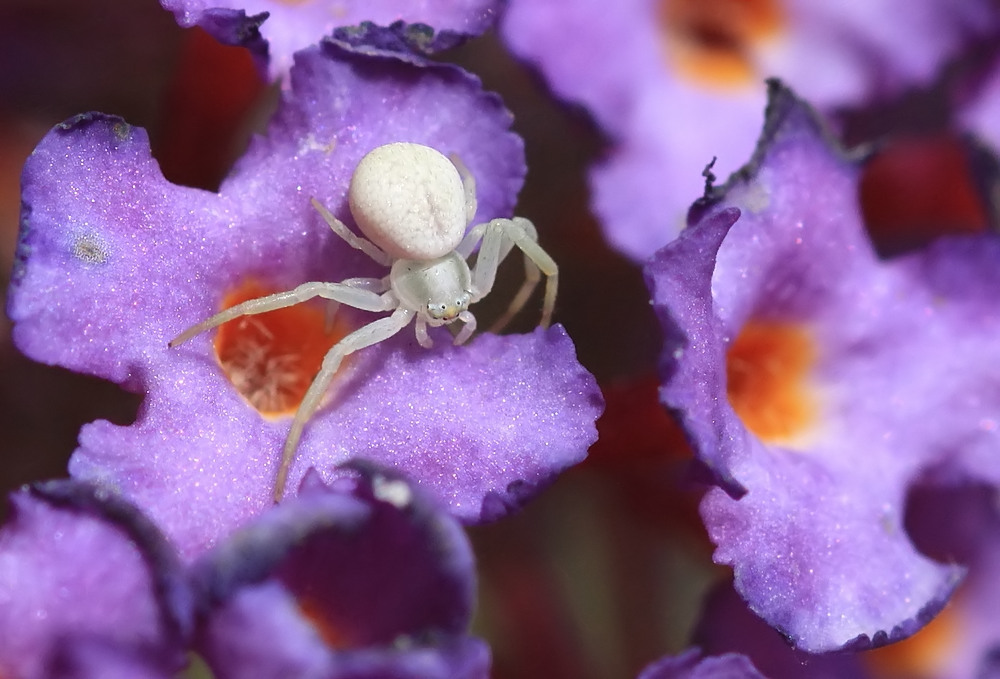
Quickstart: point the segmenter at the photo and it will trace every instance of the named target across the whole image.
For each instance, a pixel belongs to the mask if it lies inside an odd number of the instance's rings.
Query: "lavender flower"
[[[611,141],[610,153],[592,172],[594,209],[601,218],[610,243],[632,257],[643,261],[680,232],[691,197],[700,191],[700,171],[716,156],[716,171],[726,174],[736,169],[752,151],[765,101],[763,79],[774,76],[784,79],[824,112],[863,108],[912,87],[929,84],[944,62],[958,55],[971,36],[986,35],[1000,23],[998,10],[985,0],[883,0],[850,3],[808,0],[752,0],[741,2],[678,0],[624,0],[611,6],[599,0],[512,0],[500,26],[506,42],[516,54],[539,69],[559,97],[585,105]]]
[[[196,644],[218,677],[326,677],[332,679],[372,677],[463,679],[489,676],[489,653],[485,643],[467,636],[474,596],[474,573],[471,549],[459,524],[412,485],[399,478],[365,467],[356,478],[343,478],[330,490],[314,476],[308,478],[300,496],[269,511],[204,557],[193,567],[205,618]]]
[[[804,651],[822,651],[884,644],[913,634],[943,606],[963,574],[962,567],[934,562],[916,550],[902,524],[907,492],[931,468],[939,479],[974,479],[991,485],[1000,481],[998,428],[1000,311],[993,293],[1000,281],[1000,239],[990,236],[940,239],[925,250],[889,261],[878,260],[865,233],[857,207],[857,165],[827,140],[812,112],[786,89],[774,83],[765,131],[752,163],[691,210],[692,225],[651,260],[646,273],[665,332],[663,402],[678,415],[700,459],[711,468],[720,487],[707,493],[701,512],[716,547],[715,561],[734,566],[736,588],[754,611]]]
[[[471,76],[456,68],[389,56],[371,56],[331,41],[299,54],[291,85],[266,137],[257,138],[218,194],[172,185],[161,176],[143,131],[111,117],[88,113],[57,127],[39,145],[24,169],[22,229],[8,307],[16,345],[34,359],[106,378],[146,395],[137,422],[126,428],[99,421],[85,427],[70,463],[70,474],[114,487],[145,509],[189,559],[267,506],[288,422],[328,347],[372,317],[343,307],[329,330],[323,307],[299,306],[270,315],[245,318],[172,350],[166,345],[180,330],[236,302],[311,280],[332,281],[386,273],[337,238],[309,203],[313,196],[350,224],[345,195],[352,171],[366,151],[392,141],[414,141],[458,155],[479,181],[477,222],[510,213],[525,170],[520,139],[508,131],[510,113]],[[465,522],[498,517],[520,504],[563,469],[581,460],[596,435],[593,422],[603,406],[593,378],[578,364],[566,333],[558,327],[521,336],[482,336],[462,348],[449,347],[446,331],[433,350],[423,350],[408,332],[354,355],[335,380],[328,400],[309,423],[289,479],[293,489],[311,466],[329,480],[344,461],[360,456],[400,469],[446,503]]]

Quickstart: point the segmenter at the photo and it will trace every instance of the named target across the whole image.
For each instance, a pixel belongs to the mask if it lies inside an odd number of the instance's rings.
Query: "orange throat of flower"
[[[667,59],[674,71],[701,85],[725,89],[754,84],[759,80],[753,56],[755,46],[780,34],[784,23],[784,17],[778,0],[661,0],[659,7],[659,20]]]
[[[214,348],[218,362],[229,380],[246,401],[265,417],[276,418],[294,414],[330,348],[354,328],[338,314],[331,319],[321,305],[306,303],[266,313],[241,317],[220,326],[214,341]],[[223,298],[223,308],[228,308],[242,302],[277,292],[254,281],[245,281]]]
[[[815,349],[812,339],[806,329],[798,324],[755,321],[747,323],[728,349],[726,362],[727,374],[727,396],[732,407],[748,429],[766,443],[783,444],[793,443],[807,433],[815,422],[817,413],[816,400],[808,382],[808,375],[815,361]]]
[[[332,618],[329,608],[305,596],[299,595],[296,599],[300,613],[311,625],[329,648],[339,650],[349,649],[356,645],[355,641],[349,631],[349,627]]]

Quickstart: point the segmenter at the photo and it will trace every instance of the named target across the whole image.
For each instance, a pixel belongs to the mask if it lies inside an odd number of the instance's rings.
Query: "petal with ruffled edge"
[[[995,487],[961,485],[946,487],[920,487],[911,492],[907,515],[907,525],[917,545],[938,558],[956,561],[968,567],[969,571],[947,607],[932,622],[911,638],[861,656],[872,677],[900,676],[971,677],[996,677],[1000,666],[1000,621],[995,614],[1000,602],[1000,584],[996,576],[1000,563],[1000,508]],[[941,484],[932,470],[925,479],[928,483]]]
[[[183,667],[192,623],[191,595],[179,558],[160,533],[135,508],[87,484],[71,481],[55,481],[38,484],[10,496],[12,514],[0,533],[0,676],[25,679],[54,676],[63,670],[69,648],[79,645],[113,645],[123,652],[143,656],[145,664],[167,675]],[[111,655],[91,666],[107,666]]]
[[[968,565],[969,572],[947,607],[911,638],[864,653],[809,654],[789,647],[768,625],[750,612],[728,582],[716,588],[706,600],[692,639],[708,654],[743,653],[770,679],[797,679],[805,674],[812,679],[884,679],[907,676],[942,677],[993,677],[1000,632],[995,614],[1000,601],[1000,589],[995,575],[1000,564],[1000,510],[996,502],[996,488],[960,486],[947,488],[918,487],[908,498],[907,525],[915,542],[929,554]],[[932,483],[941,481],[931,472],[926,479]]]
[[[331,490],[310,476],[299,496],[270,510],[207,555],[194,568],[206,619],[197,646],[219,677],[286,677],[290,676],[471,678],[488,676],[489,654],[483,642],[466,636],[474,597],[474,563],[470,546],[459,524],[412,484],[364,466],[356,478],[340,480]]]
[[[747,0],[739,3],[698,0],[623,0],[611,6],[601,0],[512,0],[501,22],[502,35],[513,52],[539,69],[559,97],[585,105],[611,141],[611,149],[591,173],[595,209],[613,246],[642,262],[680,232],[691,197],[699,194],[702,168],[717,156],[716,170],[724,176],[738,168],[750,154],[760,126],[765,97],[762,79],[777,76],[788,82],[815,105],[832,112],[864,107],[913,86],[930,82],[943,64],[966,46],[970,37],[986,35],[1000,24],[1000,12],[985,0],[884,0],[850,3],[808,0]]]
[[[931,467],[994,484],[1000,480],[995,460],[999,445],[995,414],[1000,408],[1000,308],[992,291],[1000,284],[1000,240],[993,236],[941,239],[922,252],[880,263],[865,235],[857,207],[857,166],[830,144],[809,108],[774,82],[768,120],[758,151],[750,165],[692,209],[692,226],[655,256],[646,273],[665,332],[663,402],[678,414],[700,458],[713,470],[721,488],[708,492],[701,511],[717,548],[715,560],[734,566],[736,588],[756,612],[801,649],[815,651],[883,644],[912,634],[941,608],[962,575],[961,568],[934,563],[915,550],[902,524],[908,487]]]
[[[237,349],[253,356],[280,331],[292,340],[287,354],[270,355],[252,376],[220,358],[228,342],[208,333],[172,350],[166,342],[187,326],[215,313],[232,294],[258,284],[271,291],[286,290],[308,280],[331,281],[386,272],[336,238],[308,202],[313,195],[351,225],[345,194],[352,170],[364,153],[378,145],[401,140],[420,142],[459,156],[478,180],[478,222],[510,213],[524,174],[522,142],[509,131],[510,116],[496,97],[482,91],[477,80],[457,68],[358,55],[331,43],[300,54],[293,84],[266,137],[257,138],[217,195],[166,183],[150,155],[145,131],[95,113],[66,123],[43,140],[27,164],[24,177],[22,229],[9,304],[16,344],[32,358],[110,379],[146,396],[136,423],[127,428],[100,421],[84,428],[70,474],[112,485],[141,505],[189,558],[268,505],[290,412],[262,415],[252,399],[289,377],[311,379],[296,362],[299,319],[282,329],[264,325],[264,315],[236,323]],[[334,382],[330,400],[309,423],[287,486],[293,489],[309,466],[331,477],[345,460],[361,455],[396,466],[446,500],[464,521],[495,518],[514,508],[563,469],[581,460],[597,435],[593,424],[603,405],[595,381],[577,362],[571,341],[558,327],[521,336],[481,336],[462,348],[449,347],[446,331],[430,352],[417,347],[411,329],[354,356]],[[336,320],[340,336],[375,317],[343,307]],[[331,346],[338,335],[325,335],[322,307],[311,309],[310,328]]]
[[[501,0],[448,0],[431,3],[413,3],[406,0],[314,0],[310,2],[282,0],[160,0],[163,7],[172,12],[182,27],[199,25],[223,43],[248,47],[257,55],[262,66],[270,55],[270,73],[276,77],[286,74],[292,65],[294,53],[332,34],[335,29],[370,22],[387,28],[392,24],[422,24],[433,29],[433,36],[423,43],[426,52],[431,52],[452,47],[464,37],[479,35],[492,25],[500,9]]]

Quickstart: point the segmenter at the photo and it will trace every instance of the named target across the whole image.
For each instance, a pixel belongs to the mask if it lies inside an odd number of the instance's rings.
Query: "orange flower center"
[[[350,648],[355,645],[352,641],[350,636],[341,625],[329,618],[327,607],[308,598],[300,596],[296,598],[299,610],[317,632],[328,648],[341,650]]]
[[[815,358],[814,345],[806,330],[797,324],[751,321],[744,327],[727,352],[727,396],[734,410],[750,431],[767,443],[787,443],[806,431],[815,419],[816,407],[806,379]]]
[[[780,33],[784,18],[777,0],[661,0],[659,18],[668,60],[676,71],[702,85],[726,88],[754,83],[758,79],[752,55],[753,46]]]
[[[322,305],[306,303],[265,313],[241,317],[222,325],[213,342],[219,364],[238,392],[262,415],[273,418],[294,414],[317,372],[327,351],[354,328],[338,314],[329,322]],[[247,281],[225,296],[222,308],[228,308],[247,300],[278,292],[254,281]]]

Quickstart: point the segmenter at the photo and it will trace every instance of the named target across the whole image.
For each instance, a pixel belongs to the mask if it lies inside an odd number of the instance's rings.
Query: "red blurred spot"
[[[153,150],[167,179],[175,183],[215,190],[232,164],[241,151],[249,114],[253,105],[264,91],[266,84],[256,68],[250,53],[247,49],[222,45],[200,28],[187,30],[175,76],[167,91],[163,127],[160,134],[155,137]]]
[[[703,540],[704,532],[697,510],[702,490],[692,476],[693,454],[681,428],[660,402],[658,392],[660,381],[656,375],[647,375],[638,380],[601,387],[607,404],[605,411],[597,423],[599,439],[592,447],[580,470],[599,473],[605,480],[613,483],[620,494],[620,500],[632,515],[660,529],[677,530]]]
[[[301,614],[306,618],[329,648],[339,650],[345,650],[356,646],[342,621],[334,620],[328,606],[305,597],[298,597],[296,601]]]
[[[969,161],[970,155],[962,141],[954,135],[943,134],[938,136],[896,140],[874,157],[865,168],[861,178],[859,192],[863,216],[877,250],[885,256],[923,246],[939,235],[977,233],[987,229],[988,217],[984,202],[977,191]]]
[[[946,674],[949,660],[953,661],[958,642],[967,633],[957,612],[958,606],[953,602],[913,636],[898,642],[864,653],[862,657],[872,676],[881,679],[929,679]]]

